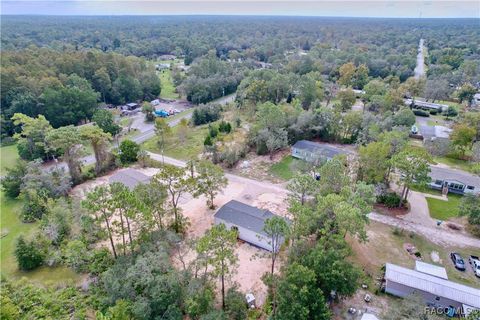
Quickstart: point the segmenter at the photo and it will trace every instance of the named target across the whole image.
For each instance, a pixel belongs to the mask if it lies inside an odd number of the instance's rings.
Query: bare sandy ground
[[[190,225],[186,235],[188,239],[201,237],[214,223],[214,215],[217,209],[229,201],[233,199],[261,208],[266,209],[283,216],[287,215],[287,206],[285,201],[287,194],[285,190],[274,185],[259,183],[246,183],[247,179],[239,178],[229,179],[229,184],[215,199],[216,210],[212,210],[207,207],[205,197],[194,198],[187,194],[181,198],[180,203],[184,216],[188,217]],[[235,274],[230,278],[229,285],[237,282],[242,292],[255,294],[257,305],[263,304],[266,298],[267,290],[261,279],[263,273],[270,272],[271,264],[270,256],[268,252],[243,242],[238,241],[236,251],[238,258],[238,265]],[[110,174],[82,184],[72,189],[72,195],[81,199],[96,186],[108,183],[109,177],[117,171]],[[143,169],[135,168],[145,174],[152,177],[159,169],[147,168]],[[194,258],[194,254],[188,254],[185,258],[187,263]],[[282,260],[277,260],[276,271],[282,266]],[[181,266],[176,262],[177,267]]]

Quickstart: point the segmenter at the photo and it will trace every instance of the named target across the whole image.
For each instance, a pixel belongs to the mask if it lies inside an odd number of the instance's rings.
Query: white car
[[[473,256],[473,255],[469,257],[469,262],[471,265],[473,269],[476,276],[479,277],[480,277],[480,261],[478,256]]]

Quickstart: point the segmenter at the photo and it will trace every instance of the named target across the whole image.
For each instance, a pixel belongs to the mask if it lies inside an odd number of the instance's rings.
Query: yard
[[[462,196],[454,194],[448,194],[448,201],[441,200],[439,199],[426,196],[427,201],[431,217],[435,219],[442,220],[447,220],[451,218],[457,217],[459,213],[459,206]]]
[[[42,267],[30,272],[22,272],[18,270],[16,261],[14,256],[15,242],[18,236],[22,234],[27,236],[36,231],[38,225],[34,223],[22,223],[19,219],[18,212],[21,208],[22,203],[21,200],[14,200],[6,198],[2,192],[0,192],[1,201],[0,208],[1,237],[0,242],[1,251],[0,256],[1,275],[7,277],[25,277],[31,280],[45,284],[50,283],[57,284],[72,281],[76,282],[80,279],[79,275],[69,268],[65,267],[55,267],[57,268]]]
[[[179,132],[179,126],[173,127],[170,135],[165,139],[166,141],[164,155],[177,159],[184,160],[188,160],[199,155],[203,150],[204,146],[203,143],[208,131],[208,125],[202,125],[204,126],[191,127],[189,126],[185,137],[183,141],[180,139]],[[162,153],[157,142],[159,138],[154,137],[144,142],[142,146],[145,150],[156,153]]]
[[[298,160],[294,159],[291,155],[287,155],[279,162],[273,164],[269,169],[270,173],[279,178],[283,180],[287,181],[293,178],[295,174],[295,164]]]
[[[9,146],[5,146],[0,148],[0,176],[2,176],[6,173],[4,169],[13,167],[19,158],[17,147],[16,145],[11,145]]]
[[[473,167],[472,162],[471,162],[464,160],[454,158],[447,156],[443,156],[445,157],[434,157],[434,161],[448,166],[454,169],[457,169],[469,172],[470,171],[471,171]]]
[[[180,97],[178,93],[176,93],[174,83],[173,85],[173,80],[171,76],[171,71],[168,69],[164,69],[166,70],[159,71],[159,76],[161,84],[161,91],[160,96],[161,98],[170,99],[177,99]]]

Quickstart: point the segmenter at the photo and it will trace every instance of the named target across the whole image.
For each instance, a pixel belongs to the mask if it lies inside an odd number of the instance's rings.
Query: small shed
[[[447,127],[438,125],[433,126],[423,125],[421,126],[420,127],[420,133],[422,136],[424,140],[429,140],[444,139],[449,140],[450,135],[452,131],[453,130]]]
[[[133,169],[128,168],[117,172],[109,178],[109,184],[113,183],[118,182],[123,184],[131,190],[133,190],[137,185],[141,184],[145,184],[150,182],[151,177],[148,176],[138,171]]]
[[[215,224],[224,224],[229,229],[234,229],[238,231],[238,238],[253,245],[269,251],[273,251],[271,242],[267,234],[263,231],[265,222],[266,220],[277,215],[267,210],[260,209],[235,200],[231,200],[219,209],[214,216]],[[282,244],[285,239],[281,239]]]

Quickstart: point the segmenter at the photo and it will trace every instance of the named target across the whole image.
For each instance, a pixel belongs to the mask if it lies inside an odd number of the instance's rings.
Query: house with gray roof
[[[233,229],[238,231],[238,238],[251,244],[269,251],[272,251],[272,244],[270,239],[263,229],[266,220],[277,215],[268,210],[260,209],[235,200],[231,200],[219,209],[214,216],[215,224],[224,224],[229,229]],[[279,247],[285,240],[281,238],[281,244],[275,247]]]
[[[425,142],[425,140],[429,140],[444,139],[449,140],[452,129],[449,128],[444,126],[437,125],[433,126],[423,125],[421,126],[420,127],[420,132]]]
[[[349,153],[337,147],[331,145],[320,143],[304,140],[300,140],[295,143],[292,147],[291,153],[293,157],[304,160],[310,162],[316,161],[320,159],[329,160],[338,155],[344,154],[346,155]]]
[[[430,166],[431,171],[430,171],[429,175],[431,179],[429,186],[434,189],[442,191],[444,193],[450,192],[463,195],[467,193],[474,194],[480,194],[480,177],[464,171],[453,169],[434,166]]]
[[[435,273],[423,272],[406,268],[387,262],[385,272],[385,291],[390,294],[403,298],[410,295],[415,292],[422,296],[426,305],[431,307],[440,308],[449,308],[450,312],[458,315],[465,316],[475,310],[480,310],[480,290],[451,281],[438,276]],[[429,268],[422,268],[425,270],[431,269]]]
[[[118,182],[123,184],[131,190],[133,190],[137,185],[141,184],[145,184],[150,182],[151,177],[148,176],[138,171],[133,169],[128,168],[124,170],[118,171],[113,175],[109,179],[109,184],[113,183]]]

